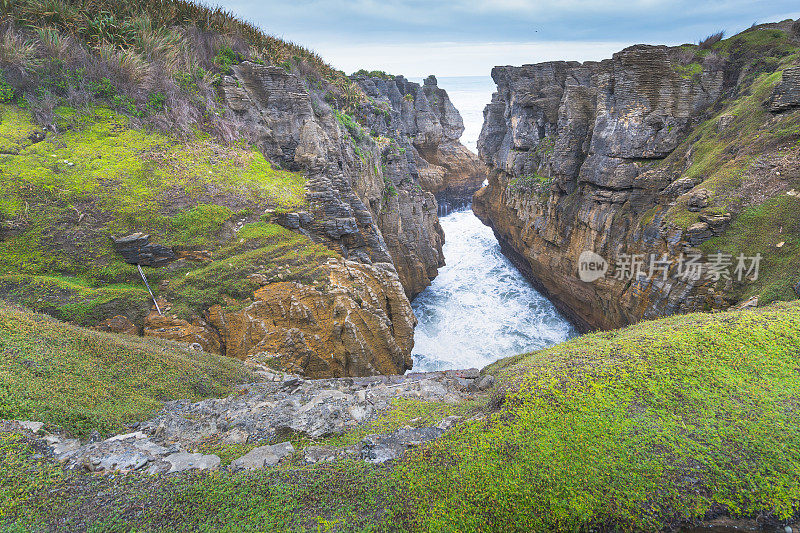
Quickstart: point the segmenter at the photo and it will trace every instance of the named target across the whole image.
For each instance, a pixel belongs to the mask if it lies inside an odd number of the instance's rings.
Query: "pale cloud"
[[[359,69],[378,70],[414,77],[423,77],[429,74],[440,76],[467,76],[488,75],[492,67],[498,65],[515,65],[555,60],[568,60],[583,61],[609,59],[612,54],[634,43],[621,41],[590,42],[574,41],[551,41],[553,42],[501,43],[457,43],[451,42],[437,43],[372,44],[317,43],[312,48],[335,67],[350,73]]]
[[[494,64],[515,64],[553,59],[600,59],[625,46],[632,43],[671,44],[694,42],[721,29],[731,35],[755,23],[800,17],[796,0],[497,0],[490,1],[465,0],[218,0],[222,6],[262,27],[267,32],[314,49],[337,67],[349,72],[361,68],[379,69],[418,76],[430,72],[454,75],[487,74]]]

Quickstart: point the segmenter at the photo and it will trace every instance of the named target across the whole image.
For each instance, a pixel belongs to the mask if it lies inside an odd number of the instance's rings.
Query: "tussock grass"
[[[699,41],[698,46],[701,50],[711,49],[714,45],[722,40],[725,34],[725,30],[721,30],[710,35]]]
[[[189,137],[199,128],[230,144],[242,137],[236,117],[223,105],[217,90],[222,75],[230,74],[231,66],[246,60],[286,68],[306,80],[309,89],[324,93],[326,100],[352,112],[367,99],[359,87],[341,72],[328,65],[314,52],[266,34],[248,22],[237,19],[227,11],[184,0],[130,2],[118,0],[20,0],[5,5],[0,15],[0,69],[14,88],[16,102],[32,109],[41,126],[52,127],[52,108],[61,105],[76,106],[101,101],[111,104],[140,122]],[[163,94],[166,106],[155,110],[147,103],[157,94]],[[97,83],[113,87],[113,94],[96,92]],[[194,77],[189,87],[181,81]]]

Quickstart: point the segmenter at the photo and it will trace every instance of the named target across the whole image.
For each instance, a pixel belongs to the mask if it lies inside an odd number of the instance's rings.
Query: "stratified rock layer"
[[[369,97],[380,103],[388,105],[386,113],[373,115],[369,121],[369,126],[373,131],[393,139],[404,150],[401,154],[408,173],[417,180],[424,190],[434,193],[438,199],[457,200],[468,200],[476,190],[480,188],[487,176],[487,169],[477,156],[458,141],[464,131],[463,119],[450,100],[446,91],[438,87],[437,79],[433,76],[427,77],[422,85],[408,81],[402,75],[392,78],[356,76],[355,78]]]
[[[497,67],[491,72],[498,89],[484,113],[485,121],[478,144],[480,156],[491,168],[488,186],[475,194],[473,209],[494,230],[506,254],[583,329],[614,328],[642,319],[680,312],[728,307],[748,293],[742,281],[704,276],[697,280],[680,276],[681,256],[716,251],[696,248],[719,236],[725,237],[738,212],[788,190],[796,177],[797,156],[785,151],[786,139],[764,144],[775,120],[768,110],[786,111],[796,104],[796,68],[787,68],[769,101],[753,103],[751,84],[762,92],[778,82],[753,69],[752,57],[774,53],[776,65],[793,45],[782,25],[754,29],[780,42],[780,50],[754,50],[747,35],[722,44],[730,55],[714,52],[696,55],[694,49],[639,45],[625,49],[603,62],[552,62],[516,67]],[[581,281],[578,260],[584,251],[593,251],[609,262],[608,273],[594,282]],[[645,267],[641,276],[618,272],[620,261],[639,254]],[[666,276],[649,273],[650,257],[668,260],[670,267]],[[725,97],[738,98],[730,113],[711,119]],[[737,182],[717,172],[726,163],[741,177]],[[781,230],[794,234],[799,228],[787,226]],[[797,121],[790,116],[784,116],[787,125]],[[718,241],[728,247],[734,241]]]
[[[370,265],[339,259],[328,263],[329,283],[320,288],[293,282],[270,283],[255,291],[252,304],[240,310],[226,312],[218,306],[211,308],[211,322],[222,333],[227,355],[242,358],[257,354],[267,354],[281,368],[317,377],[356,376],[402,373],[413,365],[410,354],[413,343],[413,330],[417,320],[409,306],[398,278],[391,264],[377,263]]]

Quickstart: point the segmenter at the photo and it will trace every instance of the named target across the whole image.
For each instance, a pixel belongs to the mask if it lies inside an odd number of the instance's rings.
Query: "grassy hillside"
[[[500,530],[575,530],[592,525],[649,530],[726,511],[734,516],[759,516],[781,520],[795,515],[800,497],[800,415],[797,410],[800,400],[800,301],[747,312],[688,315],[641,323],[621,330],[584,336],[549,349],[505,359],[487,368],[508,391],[504,405],[487,424],[476,424],[440,441],[402,464],[399,471],[412,502],[411,510],[423,530],[443,531]]]
[[[179,345],[153,339],[103,333],[69,325],[42,315],[2,305],[0,309],[0,419],[36,420],[65,429],[77,435],[86,436],[95,429],[105,435],[126,431],[126,425],[149,418],[168,399],[219,397],[232,393],[232,385],[255,379],[238,360],[202,353],[191,352]]]
[[[178,531],[226,529],[232,531],[562,531],[584,529],[652,530],[726,514],[736,517],[760,517],[762,523],[784,523],[797,514],[800,486],[796,473],[800,467],[800,362],[800,301],[748,311],[678,316],[639,324],[622,330],[585,336],[549,349],[505,359],[486,369],[497,375],[506,400],[499,393],[486,420],[470,422],[387,468],[348,462],[307,467],[296,461],[272,470],[248,474],[211,474],[173,477],[131,476],[101,477],[59,471],[36,457],[36,444],[18,436],[0,435],[0,489],[16,495],[0,512],[0,523],[43,524],[58,522],[63,529]],[[90,496],[79,501],[70,496],[77,493]],[[405,419],[406,414],[389,416],[391,421]]]
[[[201,132],[184,141],[151,130],[131,127],[131,118],[106,107],[59,107],[54,111],[59,132],[47,134],[34,122],[30,111],[17,106],[0,104],[0,179],[0,288],[6,298],[83,325],[92,325],[109,316],[124,314],[139,324],[151,304],[134,268],[113,250],[111,237],[141,231],[150,234],[153,241],[182,250],[206,250],[214,253],[213,260],[185,265],[177,270],[148,269],[148,275],[155,282],[165,278],[176,278],[171,295],[182,315],[189,316],[227,298],[246,297],[253,288],[245,278],[256,270],[268,275],[278,265],[297,269],[295,279],[306,277],[333,254],[305,238],[259,217],[266,206],[282,211],[299,209],[306,205],[304,175],[276,168],[257,150],[245,143],[226,145]],[[33,132],[40,132],[44,139],[33,143]],[[198,284],[215,288],[212,292],[196,289]],[[249,222],[238,233],[234,224]],[[221,273],[220,259],[225,259],[224,278]]]

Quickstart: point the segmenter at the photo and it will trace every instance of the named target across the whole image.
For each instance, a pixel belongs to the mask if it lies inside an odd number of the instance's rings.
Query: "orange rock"
[[[209,309],[209,320],[223,335],[227,355],[243,359],[258,353],[273,353],[282,369],[314,378],[384,374],[400,374],[413,366],[410,354],[413,343],[413,329],[417,323],[396,272],[390,264],[369,265],[340,259],[328,261],[329,284],[320,289],[294,282],[279,282],[269,284],[255,291],[252,304],[240,310],[227,312],[218,305]]]
[[[160,315],[154,308],[145,319],[144,336],[157,337],[188,343],[196,343],[201,345],[204,351],[214,353],[222,353],[219,335],[205,321],[195,316],[191,322],[172,316]],[[160,300],[159,306],[163,305]]]

